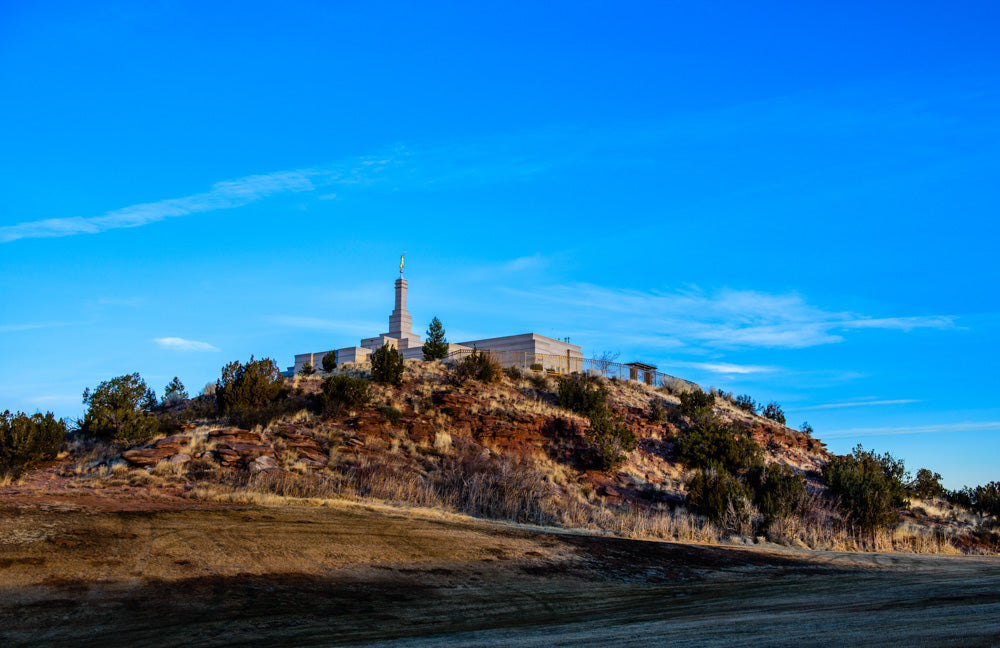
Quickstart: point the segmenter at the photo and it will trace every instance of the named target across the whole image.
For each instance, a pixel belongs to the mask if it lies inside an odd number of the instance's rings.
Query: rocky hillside
[[[681,392],[632,382],[599,379],[610,415],[635,437],[635,444],[610,469],[596,461],[590,418],[559,406],[560,382],[580,379],[530,372],[506,372],[494,383],[459,378],[455,364],[446,362],[407,362],[400,385],[366,383],[371,398],[355,407],[330,402],[323,394],[325,375],[301,376],[288,380],[280,402],[259,425],[235,425],[218,414],[211,394],[157,409],[163,436],[129,449],[78,441],[57,466],[46,469],[43,489],[104,494],[268,503],[290,498],[318,503],[331,498],[347,498],[442,509],[484,517],[602,531],[621,535],[693,541],[773,542],[819,548],[931,551],[986,550],[990,545],[976,539],[977,518],[939,501],[915,506],[896,527],[868,535],[856,533],[825,491],[819,473],[831,457],[820,440],[739,409],[725,399],[715,399],[712,420],[734,425],[758,446],[765,466],[785,465],[806,480],[793,512],[764,516],[752,503],[712,522],[688,501],[694,472],[678,459],[676,446],[691,434],[693,420],[680,412]],[[41,482],[31,476],[3,490],[7,495],[22,494]],[[334,375],[370,379],[367,367],[346,365]]]

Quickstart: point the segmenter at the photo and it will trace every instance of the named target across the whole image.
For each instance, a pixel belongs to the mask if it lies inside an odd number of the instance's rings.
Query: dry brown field
[[[112,499],[0,502],[0,646],[26,646],[381,646],[1000,646],[1000,561],[992,557],[819,552],[772,546],[728,547],[631,540],[469,519],[430,512],[351,505],[262,507],[189,502],[182,506],[154,502],[117,505]]]

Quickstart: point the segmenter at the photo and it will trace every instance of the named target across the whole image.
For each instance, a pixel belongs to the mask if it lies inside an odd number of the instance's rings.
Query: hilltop
[[[372,383],[369,365],[344,365],[327,374],[301,375],[284,382],[280,395],[266,408],[221,415],[212,393],[156,406],[160,435],[133,447],[77,439],[69,444],[60,459],[0,490],[7,501],[116,501],[119,507],[149,500],[180,508],[200,502],[277,503],[373,502],[631,537],[707,543],[778,544],[814,549],[891,550],[926,552],[994,552],[997,540],[979,517],[940,498],[914,501],[893,523],[864,528],[832,496],[821,474],[832,458],[819,439],[742,408],[732,396],[717,391],[708,396],[680,382],[659,388],[633,381],[517,370],[498,372],[488,382],[463,374],[457,361],[407,361],[399,384]],[[739,441],[737,469],[712,462],[697,464],[699,443],[710,444],[701,453],[721,452],[715,444],[729,436]],[[601,415],[566,406],[566,388],[582,397],[599,393]],[[342,385],[360,385],[368,391],[364,402],[323,390],[333,376]],[[703,396],[709,405],[692,406],[692,394]],[[611,432],[604,438],[593,433],[600,424]],[[775,489],[785,483],[800,490],[786,493]],[[716,437],[697,437],[708,428]]]

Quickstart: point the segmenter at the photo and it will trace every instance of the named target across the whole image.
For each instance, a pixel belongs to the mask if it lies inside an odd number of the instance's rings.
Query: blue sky
[[[847,2],[820,9],[805,3],[281,3],[38,3],[0,3],[0,407],[79,417],[83,388],[137,370],[159,393],[175,374],[193,391],[216,379],[223,364],[255,354],[290,366],[294,353],[346,346],[386,329],[399,253],[406,249],[411,311],[417,333],[437,314],[453,341],[528,331],[572,339],[589,356],[609,349],[695,381],[782,404],[792,425],[808,420],[833,451],[846,452],[858,442],[942,473],[949,488],[1000,479],[997,262],[1000,153],[1000,11],[995,3]]]

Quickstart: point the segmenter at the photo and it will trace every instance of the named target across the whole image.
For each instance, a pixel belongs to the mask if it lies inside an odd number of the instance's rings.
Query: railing
[[[524,369],[555,374],[592,373],[624,380],[635,380],[656,387],[668,385],[676,381],[690,387],[699,388],[696,383],[660,372],[605,360],[550,354],[485,349],[481,351],[489,355],[505,368],[514,366]],[[462,349],[450,352],[446,358],[460,360],[473,353],[473,349]]]

